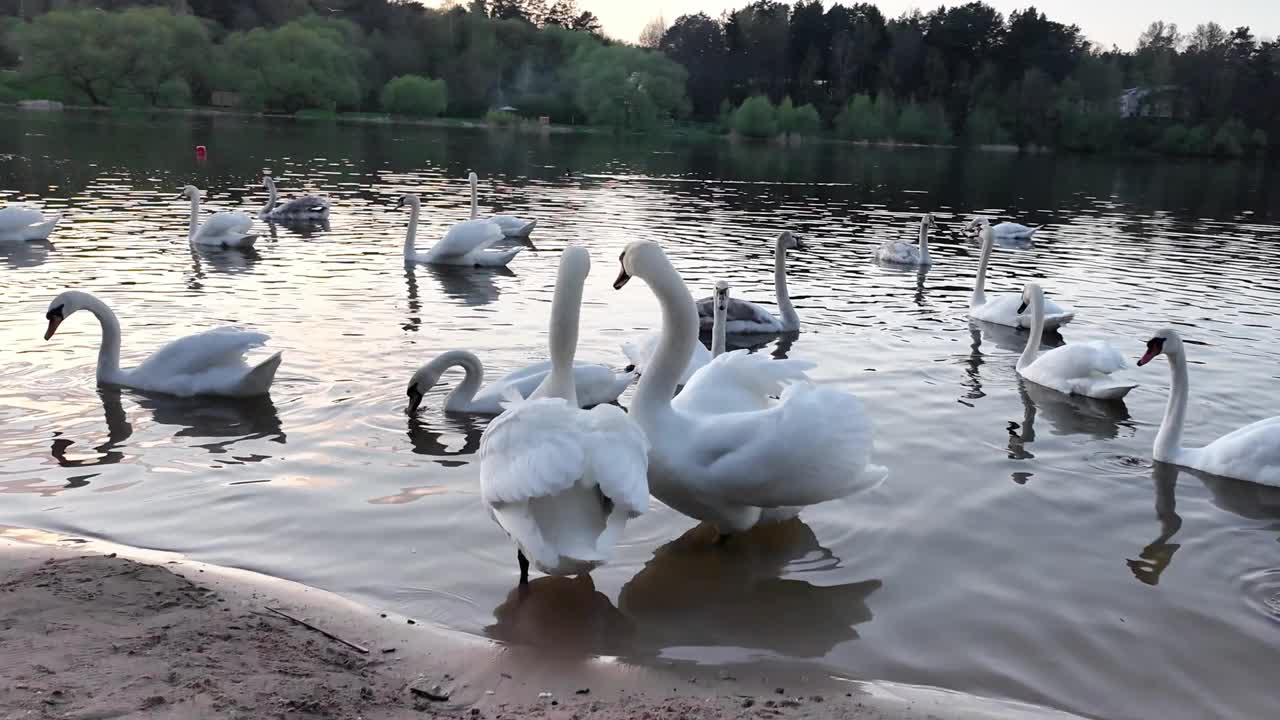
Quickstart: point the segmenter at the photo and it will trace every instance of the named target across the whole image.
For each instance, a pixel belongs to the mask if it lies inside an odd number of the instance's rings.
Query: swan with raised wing
[[[480,358],[470,351],[453,350],[441,354],[418,369],[412,377],[407,390],[409,401],[407,411],[412,414],[417,411],[425,394],[440,381],[443,374],[453,367],[460,367],[465,373],[463,380],[446,397],[444,411],[484,415],[497,415],[503,412],[503,405],[512,391],[524,398],[529,397],[551,373],[552,365],[550,361],[539,362],[514,371],[484,386],[484,369]],[[587,407],[613,402],[640,376],[635,372],[618,373],[605,365],[575,362],[572,370],[579,407]]]
[[[804,507],[874,488],[886,477],[888,470],[870,463],[873,440],[872,423],[858,399],[847,392],[814,384],[790,361],[776,361],[743,350],[725,353],[697,372],[674,402],[675,387],[693,346],[698,342],[698,312],[687,287],[660,247],[649,241],[630,242],[621,256],[622,268],[613,286],[620,290],[633,276],[645,282],[660,301],[663,319],[662,338],[651,364],[641,378],[629,410],[651,442],[648,477],[652,495],[679,512],[715,525],[722,534],[734,534],[773,519],[771,510]],[[752,393],[761,409],[738,410],[743,396]],[[723,387],[736,386],[738,397],[725,402]]]
[[[253,218],[248,214],[237,211],[222,211],[213,213],[201,223],[199,219],[200,203],[202,192],[194,186],[187,184],[178,198],[190,200],[190,212],[188,240],[191,244],[209,247],[233,247],[237,248],[250,247],[256,242],[258,235],[250,232],[253,227]]]
[[[47,218],[40,210],[28,207],[11,205],[0,210],[0,242],[18,242],[46,240],[62,217],[60,213]]]
[[[527,220],[511,215],[499,215],[490,215],[486,219],[498,225],[502,230],[505,237],[519,239],[528,238],[537,225],[537,220]],[[478,219],[478,197],[477,193],[478,179],[476,172],[470,172],[468,178],[471,196],[471,220]]]
[[[306,195],[288,200],[277,206],[278,198],[277,189],[273,178],[269,175],[263,177],[263,183],[270,197],[258,214],[260,219],[275,222],[311,222],[324,220],[329,217],[331,207],[328,198],[316,195]]]
[[[628,520],[647,511],[649,494],[646,476],[649,446],[642,428],[616,405],[601,405],[589,410],[579,409],[573,370],[583,286],[591,265],[586,249],[569,246],[562,255],[553,304],[549,338],[552,371],[528,400],[511,395],[506,411],[490,424],[483,435],[479,452],[481,497],[491,516],[516,543],[521,585],[527,583],[530,564],[548,575],[584,574],[606,563]]]
[[[264,345],[269,338],[266,334],[227,327],[219,328],[180,338],[170,342],[133,369],[120,368],[121,330],[117,316],[105,303],[90,293],[72,290],[61,293],[50,303],[46,316],[48,323],[45,339],[49,341],[66,318],[80,310],[87,310],[100,321],[102,337],[97,366],[97,383],[105,385],[116,385],[179,396],[207,395],[241,397],[264,395],[268,393],[282,358],[279,352],[253,366],[246,364],[244,356],[250,350]]]
[[[1125,369],[1127,365],[1122,355],[1110,345],[1102,341],[1071,343],[1054,348],[1042,354],[1037,354],[1044,327],[1044,292],[1035,282],[1026,284],[1018,314],[1030,309],[1032,323],[1025,348],[1017,363],[1017,371],[1020,376],[1032,382],[1068,395],[1078,395],[1101,400],[1119,400],[1135,388],[1136,384],[1119,382],[1112,378],[1113,373]]]
[[[780,317],[776,317],[767,308],[755,303],[735,298],[729,301],[726,330],[730,334],[786,333],[799,331],[800,322],[789,295],[786,274],[786,254],[788,250],[806,250],[808,245],[788,231],[784,231],[776,238],[774,251],[775,269],[774,277],[776,298]],[[696,306],[701,326],[705,329],[711,329],[714,319],[714,297],[707,297],[697,301]]]
[[[1263,419],[1227,434],[1200,448],[1182,447],[1182,438],[1188,403],[1189,381],[1184,343],[1176,330],[1168,328],[1157,331],[1147,343],[1146,351],[1137,364],[1142,367],[1161,354],[1168,358],[1172,383],[1165,413],[1154,443],[1153,454],[1155,460],[1191,468],[1215,475],[1280,487],[1280,416]]]
[[[928,240],[930,230],[937,227],[932,214],[927,212],[920,221],[918,243],[915,244],[903,241],[888,241],[878,247],[875,253],[875,259],[881,263],[905,266],[927,266],[931,265]]]
[[[487,267],[505,266],[525,248],[521,246],[494,251],[491,246],[504,238],[501,227],[487,220],[469,220],[458,223],[451,227],[444,237],[425,253],[416,252],[416,238],[421,206],[420,199],[415,195],[406,195],[399,200],[399,207],[410,207],[410,217],[404,244],[404,258],[406,262],[414,263]]]
[[[979,320],[1014,327],[1031,327],[1031,318],[1019,310],[1022,305],[1022,294],[1004,293],[988,296],[985,292],[985,283],[988,267],[994,244],[994,236],[990,227],[985,227],[980,230],[982,247],[975,284],[970,303],[969,317]],[[1044,302],[1044,327],[1048,329],[1056,329],[1070,322],[1074,317],[1074,310],[1060,305],[1046,298]]]

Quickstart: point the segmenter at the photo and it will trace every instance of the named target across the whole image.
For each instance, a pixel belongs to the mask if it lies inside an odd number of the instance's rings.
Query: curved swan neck
[[[784,237],[780,236],[775,247],[775,290],[782,322],[786,331],[798,330],[800,322],[789,295],[786,274],[786,251]]]
[[[264,182],[268,192],[268,199],[261,212],[265,215],[270,213],[275,207],[278,198],[277,191],[274,181],[269,177],[265,177]]]
[[[566,400],[572,405],[578,405],[574,372],[574,362],[578,340],[581,305],[586,274],[572,271],[567,267],[574,262],[581,262],[581,258],[563,257],[553,297],[549,333],[549,351],[552,370],[530,397],[558,397]]]
[[[715,290],[713,304],[713,321],[711,353],[713,357],[717,357],[725,352],[726,348],[727,305],[729,300],[729,289],[718,285]]]
[[[419,218],[420,206],[417,202],[410,205],[410,217],[405,239],[403,253],[406,261],[413,261],[416,251],[416,234]]]
[[[985,304],[985,281],[989,262],[993,247],[993,239],[990,229],[986,228],[982,232],[982,247],[974,289],[971,298],[971,307],[977,307]]]
[[[650,365],[642,375],[630,410],[640,423],[653,427],[663,413],[671,412],[671,400],[688,363],[698,339],[699,323],[697,309],[689,290],[678,272],[664,256],[656,276],[643,279],[660,302],[663,318],[662,335],[651,359]]]
[[[452,411],[464,411],[472,403],[484,380],[484,371],[482,362],[475,354],[464,350],[454,350],[443,353],[424,366],[420,372],[427,372],[438,378],[454,366],[464,369],[465,377],[447,396],[444,409]]]
[[[82,307],[90,312],[100,321],[102,336],[97,365],[97,378],[100,383],[114,383],[120,371],[121,329],[117,316],[106,304],[97,298],[90,295],[81,300]]]
[[[1189,388],[1189,380],[1185,354],[1181,351],[1166,353],[1170,367],[1171,389],[1164,417],[1155,440],[1153,455],[1155,459],[1164,462],[1174,462],[1181,449],[1181,441],[1187,407]]]
[[[475,174],[473,173],[469,175],[470,195],[470,218],[474,220],[478,218],[478,209],[477,186],[478,180]]]
[[[1023,369],[1036,360],[1045,322],[1043,305],[1044,301],[1043,292],[1037,287],[1031,294],[1029,304],[1032,317],[1032,321],[1026,345],[1017,363],[1017,369]]]
[[[928,218],[921,221],[919,236],[919,251],[921,264],[926,264],[930,263],[929,245],[928,243],[929,229]]]

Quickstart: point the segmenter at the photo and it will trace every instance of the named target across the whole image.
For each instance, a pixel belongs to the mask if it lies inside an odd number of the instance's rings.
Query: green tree
[[[384,111],[395,114],[431,117],[439,116],[448,106],[446,82],[419,76],[407,75],[392,79],[385,85],[381,94],[381,106]]]
[[[741,135],[748,137],[764,139],[776,136],[779,130],[779,112],[765,96],[758,95],[747,99],[742,104],[733,114],[731,122],[732,128]],[[786,102],[789,109],[791,102],[789,97]]]
[[[592,43],[577,50],[571,61],[568,81],[573,82],[575,103],[591,123],[619,128],[644,129],[654,127],[664,119],[683,116],[689,110],[684,88],[687,76],[683,68],[659,53],[621,45],[604,46]]]
[[[223,45],[223,82],[240,93],[247,106],[292,113],[304,109],[316,108],[330,110],[358,105],[362,96],[361,64],[366,54],[360,46],[361,35],[358,27],[344,21],[307,17],[271,30],[259,29],[230,35]]]

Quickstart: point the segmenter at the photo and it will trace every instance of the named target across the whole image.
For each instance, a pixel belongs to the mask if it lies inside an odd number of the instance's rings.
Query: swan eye
[[[60,320],[64,319],[64,305],[59,305],[47,311],[46,318],[48,320]]]

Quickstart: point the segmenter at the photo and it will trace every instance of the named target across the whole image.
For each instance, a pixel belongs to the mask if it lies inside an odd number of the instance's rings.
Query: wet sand
[[[324,591],[248,572],[199,563],[176,555],[66,538],[41,531],[0,528],[0,718],[423,718],[523,718],[619,720],[777,718],[972,718],[976,720],[1071,717],[1026,705],[982,699],[931,689],[844,680],[810,667],[733,666],[732,670],[638,667],[614,660],[503,645],[361,606]]]

